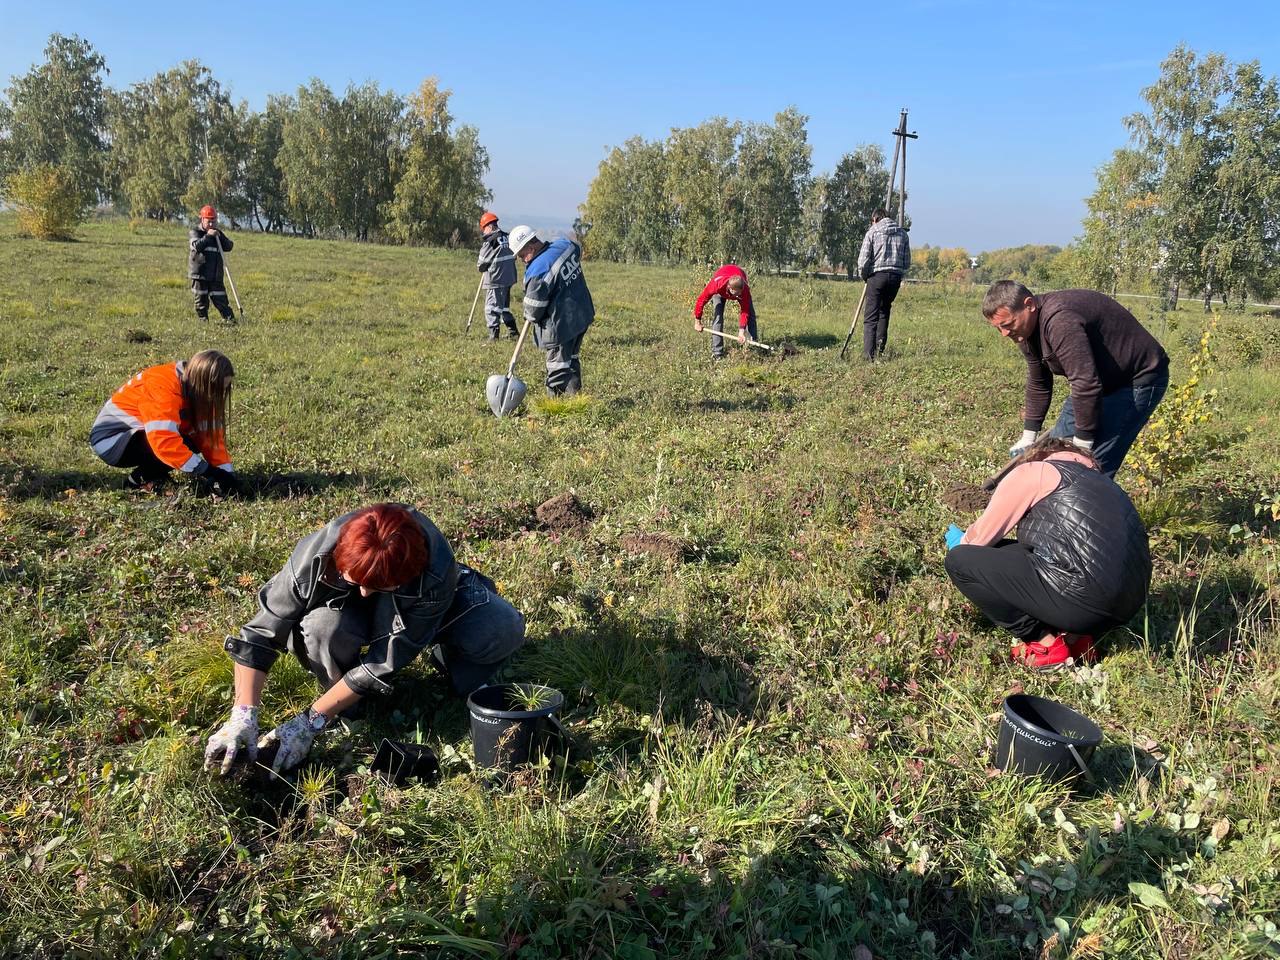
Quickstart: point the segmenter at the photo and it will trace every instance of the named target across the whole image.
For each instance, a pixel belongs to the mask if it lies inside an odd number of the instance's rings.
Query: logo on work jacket
[[[578,277],[581,273],[581,267],[580,262],[577,256],[570,256],[561,267],[559,273],[560,278],[565,284],[570,283]]]

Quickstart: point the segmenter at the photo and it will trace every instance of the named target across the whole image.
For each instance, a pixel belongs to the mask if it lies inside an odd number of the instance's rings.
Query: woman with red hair
[[[434,643],[431,660],[448,674],[455,693],[465,696],[488,681],[525,640],[524,616],[501,597],[492,580],[458,562],[443,535],[429,519],[409,506],[383,502],[337,518],[297,545],[284,568],[260,590],[258,614],[223,645],[234,662],[234,704],[230,719],[207,741],[206,768],[219,760],[224,774],[241,751],[254,760],[259,748],[278,743],[275,770],[291,768],[305,757],[314,739],[332,720],[370,694],[390,692],[390,679]],[[258,740],[258,714],[268,670],[287,649],[318,679],[323,691],[310,707]]]

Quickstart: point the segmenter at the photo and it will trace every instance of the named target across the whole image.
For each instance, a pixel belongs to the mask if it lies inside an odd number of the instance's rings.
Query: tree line
[[[1268,298],[1280,285],[1280,95],[1275,78],[1264,77],[1257,61],[1235,65],[1216,52],[1202,57],[1180,44],[1163,63],[1158,81],[1141,91],[1147,108],[1124,119],[1132,140],[1099,169],[1078,249],[1081,270],[1091,282],[1109,290],[1121,285],[1148,285],[1166,293],[1173,304],[1182,293],[1202,297],[1207,311],[1213,296],[1241,306],[1246,298]]]
[[[1179,45],[1163,63],[1158,80],[1142,92],[1148,108],[1125,119],[1132,140],[1097,171],[1097,188],[1087,200],[1082,236],[1064,248],[1030,244],[971,256],[963,249],[917,246],[911,276],[922,279],[979,283],[1013,276],[1041,289],[1085,284],[1112,291],[1165,292],[1174,305],[1182,291],[1240,306],[1249,298],[1269,298],[1280,286],[1280,100],[1276,79],[1263,76],[1257,61],[1235,65],[1216,52],[1202,57]],[[842,157],[832,173],[813,175],[804,115],[792,107],[776,115],[773,124],[744,123],[717,117],[691,128],[674,129],[664,141],[635,137],[608,152],[591,184],[579,218],[593,224],[586,246],[593,255],[618,261],[721,262],[732,260],[775,268],[820,266],[852,272],[872,210],[883,203],[889,178],[881,148],[867,144]]]
[[[475,126],[455,123],[448,107],[450,94],[430,78],[408,97],[380,89],[376,83],[352,85],[340,95],[315,78],[291,94],[271,95],[261,112],[235,101],[205,65],[192,59],[119,91],[105,86],[106,61],[85,39],[54,34],[46,45],[44,61],[10,82],[0,107],[0,187],[12,200],[15,187],[40,177],[63,185],[81,207],[108,201],[135,218],[183,219],[207,202],[229,221],[277,232],[418,244],[470,243],[489,191],[482,182],[490,161]]]
[[[650,141],[636,136],[610,151],[600,165],[580,211],[580,220],[592,224],[584,243],[590,256],[620,261],[725,262],[753,263],[774,268],[824,263],[853,272],[859,246],[874,209],[883,203],[890,178],[881,149],[868,144],[843,157],[832,173],[814,176],[806,127],[807,117],[791,106],[776,114],[772,123],[751,123],[715,117],[693,127],[673,129],[667,139]]]

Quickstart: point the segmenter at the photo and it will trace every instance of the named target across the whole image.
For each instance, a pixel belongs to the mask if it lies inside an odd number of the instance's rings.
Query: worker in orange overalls
[[[151,366],[132,377],[104,404],[92,428],[89,440],[91,448],[108,465],[133,469],[124,482],[125,489],[152,489],[166,480],[173,469],[193,475],[209,492],[223,497],[238,492],[238,483],[225,445],[226,410],[235,371],[229,359],[218,351],[205,349],[187,361]]]

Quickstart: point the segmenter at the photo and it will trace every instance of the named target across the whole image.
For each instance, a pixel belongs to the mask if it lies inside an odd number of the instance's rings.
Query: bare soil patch
[[[676,538],[660,533],[633,533],[622,537],[621,544],[626,551],[633,554],[647,553],[677,562],[682,561],[689,554],[688,546]]]
[[[947,506],[955,510],[969,512],[985,510],[991,498],[991,493],[974,484],[958,483],[947,489],[942,495],[942,502]]]
[[[537,507],[535,512],[537,520],[549,531],[559,533],[579,530],[589,525],[594,520],[594,514],[569,491],[551,498]]]

